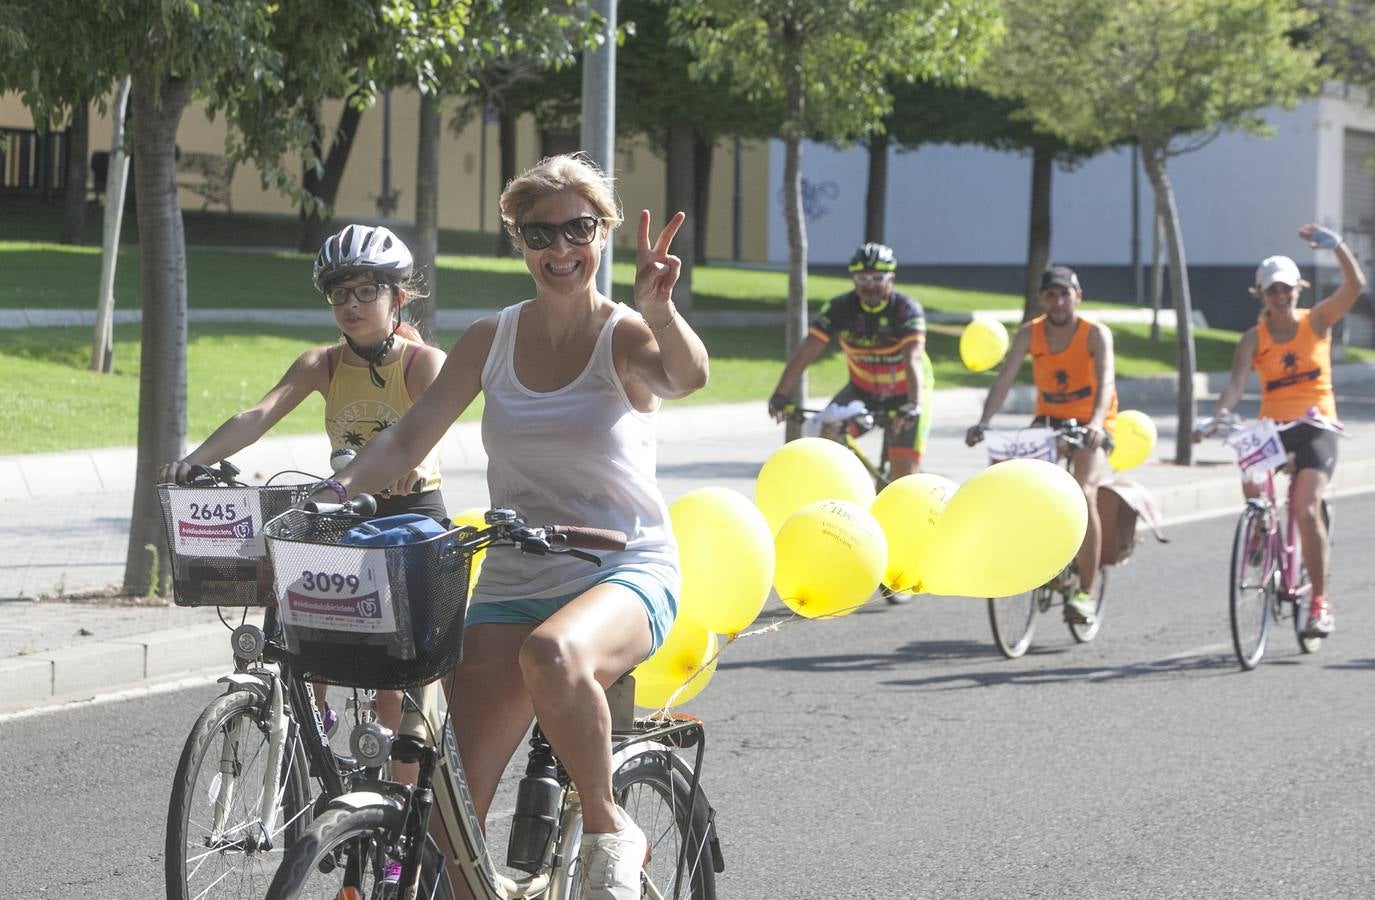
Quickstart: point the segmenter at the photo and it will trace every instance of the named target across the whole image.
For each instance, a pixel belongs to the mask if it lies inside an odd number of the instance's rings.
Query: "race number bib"
[[[281,559],[275,559],[275,585],[280,618],[288,626],[371,634],[388,634],[397,631],[387,571],[385,549],[336,546],[328,547],[320,546],[310,554],[312,564],[309,570],[285,569]]]
[[[169,490],[168,494],[174,552],[182,556],[259,558],[265,554],[262,534],[263,516],[258,492],[250,489],[222,489],[185,489]]]
[[[1012,459],[1028,458],[1045,460],[1052,463],[1058,460],[1057,444],[1055,430],[1048,428],[1030,428],[1012,431],[986,431],[984,435],[990,464]]]
[[[1233,451],[1245,477],[1252,481],[1262,481],[1266,473],[1285,464],[1287,460],[1287,455],[1274,422],[1268,419],[1261,419],[1248,426],[1226,437],[1225,442]]]

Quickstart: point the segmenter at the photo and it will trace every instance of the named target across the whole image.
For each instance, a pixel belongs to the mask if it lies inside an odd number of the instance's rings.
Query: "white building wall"
[[[1294,230],[1305,221],[1339,221],[1342,123],[1375,115],[1366,109],[1357,116],[1346,102],[1323,97],[1291,111],[1273,110],[1265,116],[1276,132],[1267,139],[1227,132],[1200,150],[1171,159],[1170,169],[1191,265],[1242,265],[1276,252],[1287,252],[1306,265],[1314,256],[1297,242]],[[1031,167],[1030,156],[963,146],[938,145],[891,154],[886,236],[902,263],[932,265],[1021,265],[1025,259]],[[1131,257],[1131,174],[1129,150],[1103,153],[1071,171],[1056,169],[1052,189],[1052,259],[1072,265],[1129,265]],[[810,187],[809,261],[824,264],[843,264],[862,237],[867,161],[864,147],[843,150],[809,142],[803,149],[803,174]],[[769,262],[787,263],[787,247],[780,185],[784,144],[773,141],[770,150]],[[1149,260],[1152,190],[1141,175],[1141,255]]]

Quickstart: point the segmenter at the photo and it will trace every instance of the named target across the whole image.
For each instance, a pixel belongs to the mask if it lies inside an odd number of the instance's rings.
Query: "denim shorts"
[[[651,632],[652,642],[648,657],[662,645],[676,616],[677,598],[661,580],[643,570],[631,568],[611,570],[583,591],[549,598],[531,598],[486,602],[469,605],[463,628],[489,623],[540,624],[588,589],[599,584],[611,583],[626,587],[639,598],[646,612]]]

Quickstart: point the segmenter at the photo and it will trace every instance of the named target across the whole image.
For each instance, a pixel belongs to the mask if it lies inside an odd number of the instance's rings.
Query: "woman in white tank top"
[[[676,312],[670,297],[681,263],[667,251],[685,216],[678,212],[651,244],[649,211],[639,215],[634,301],[639,314],[599,293],[594,280],[609,233],[623,221],[607,178],[583,156],[558,156],[543,161],[507,185],[500,201],[502,217],[535,282],[535,297],[471,326],[457,342],[431,390],[395,425],[373,439],[352,464],[335,477],[350,494],[383,485],[430,450],[480,391],[484,396],[483,431],[491,505],[511,507],[532,522],[580,524],[622,530],[629,538],[626,551],[607,555],[596,570],[571,558],[535,559],[516,553],[488,553],[468,614],[463,662],[455,670],[453,720],[479,818],[484,820],[504,768],[535,716],[572,777],[582,800],[590,900],[637,899],[646,839],[611,798],[610,716],[603,689],[654,651],[671,625],[681,578],[666,507],[655,481],[654,415],[662,398],[680,398],[706,385],[708,356],[700,339]]]

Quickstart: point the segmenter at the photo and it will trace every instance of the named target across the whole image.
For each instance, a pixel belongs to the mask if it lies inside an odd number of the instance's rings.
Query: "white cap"
[[[1298,266],[1292,259],[1286,256],[1278,255],[1268,257],[1261,262],[1256,271],[1255,279],[1258,288],[1263,292],[1275,283],[1282,283],[1292,287],[1297,286],[1301,278]]]

